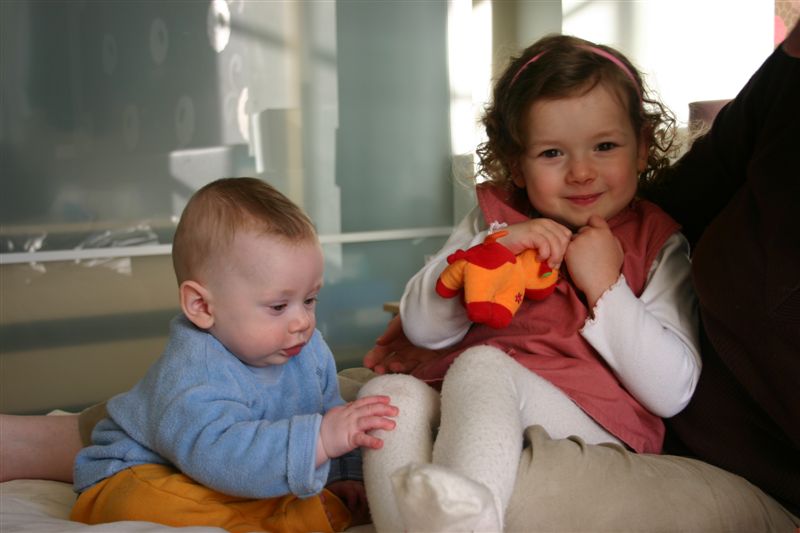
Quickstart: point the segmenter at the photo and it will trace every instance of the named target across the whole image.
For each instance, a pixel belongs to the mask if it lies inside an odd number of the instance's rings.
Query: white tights
[[[378,435],[385,440],[382,450],[364,450],[365,482],[374,525],[378,531],[502,531],[504,513],[512,493],[521,451],[523,430],[531,424],[542,425],[554,439],[577,435],[590,444],[619,441],[595,422],[555,386],[522,366],[500,350],[486,346],[477,346],[466,351],[455,360],[444,380],[441,397],[441,425],[434,445],[433,434],[439,418],[439,399],[435,391],[419,380],[406,375],[389,375],[371,379],[358,395],[387,394],[400,409],[396,430]]]

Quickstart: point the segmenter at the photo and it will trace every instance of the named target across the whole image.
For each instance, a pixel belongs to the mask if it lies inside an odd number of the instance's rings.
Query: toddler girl
[[[480,171],[487,180],[476,187],[478,206],[457,226],[442,250],[409,281],[399,307],[406,336],[417,345],[450,353],[415,369],[414,378],[401,375],[382,376],[367,383],[361,394],[388,393],[402,413],[395,433],[384,436],[385,448],[365,453],[366,484],[377,529],[501,531],[519,460],[524,427],[541,424],[555,439],[576,435],[590,443],[618,443],[638,452],[660,452],[664,434],[662,418],[675,415],[689,402],[699,375],[698,324],[690,278],[688,245],[675,222],[654,205],[636,198],[638,181],[668,165],[675,124],[664,107],[648,96],[639,73],[619,51],[569,36],[551,36],[538,41],[513,60],[498,82],[483,121],[489,139],[479,147]],[[477,244],[498,227],[508,232],[497,240],[515,254],[531,248],[561,274],[553,294],[543,301],[524,302],[509,326],[501,330],[471,323],[459,299],[441,299],[434,289],[451,253]],[[441,408],[441,426],[433,445],[433,430]],[[441,407],[438,396],[426,383],[441,388]],[[384,501],[395,501],[397,506],[375,507]]]

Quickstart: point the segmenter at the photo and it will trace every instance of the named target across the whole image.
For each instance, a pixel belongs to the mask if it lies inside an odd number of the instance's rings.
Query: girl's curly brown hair
[[[486,108],[482,121],[488,140],[478,146],[478,175],[496,186],[513,188],[512,179],[520,158],[525,151],[525,137],[524,120],[531,105],[539,99],[555,99],[585,94],[600,83],[605,83],[616,91],[628,110],[634,131],[642,133],[649,147],[646,170],[640,175],[640,179],[647,180],[669,165],[671,157],[677,149],[675,119],[672,113],[660,102],[649,94],[639,72],[626,57],[614,49],[571,36],[551,35],[541,39],[526,49],[520,56],[513,59],[495,84],[492,101]],[[614,55],[626,66],[636,81],[636,85],[622,68],[590,48],[597,48]],[[538,54],[537,59],[528,64]]]

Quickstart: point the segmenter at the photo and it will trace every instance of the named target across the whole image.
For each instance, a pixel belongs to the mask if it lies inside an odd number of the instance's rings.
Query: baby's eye
[[[311,307],[315,306],[318,300],[318,297],[314,296],[316,297],[312,297],[305,300],[304,303],[306,306]]]
[[[596,148],[598,152],[599,151],[608,151],[616,147],[616,143],[612,142],[603,142],[598,144]]]
[[[269,308],[274,311],[276,312],[280,312],[287,308],[287,304],[278,304],[276,305],[270,305]]]

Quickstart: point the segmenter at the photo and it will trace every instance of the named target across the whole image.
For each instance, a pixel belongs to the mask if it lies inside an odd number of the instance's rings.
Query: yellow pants
[[[231,532],[267,531],[276,533],[289,532],[307,533],[312,531],[327,532],[342,531],[349,526],[350,514],[342,502],[331,492],[324,490],[320,495],[304,499],[291,495],[266,499],[246,499],[223,494],[199,484],[170,466],[147,464],[126,469],[100,482],[81,494],[73,507],[70,519],[88,524],[96,524],[127,520],[149,521],[171,526],[216,526]]]

